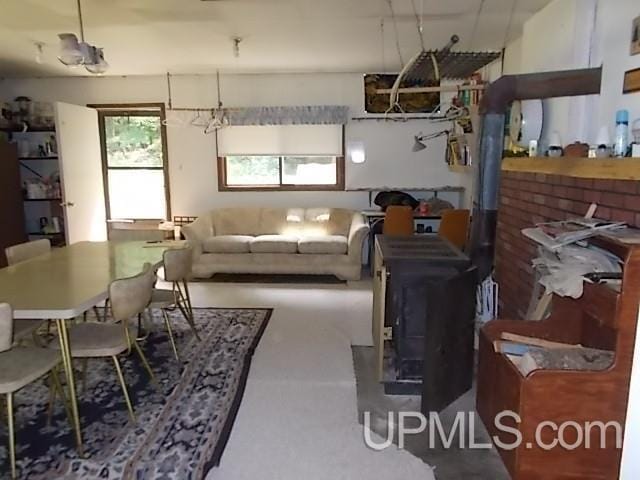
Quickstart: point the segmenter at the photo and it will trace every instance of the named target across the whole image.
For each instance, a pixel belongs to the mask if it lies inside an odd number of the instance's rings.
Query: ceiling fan
[[[60,62],[69,67],[84,66],[87,71],[94,74],[100,74],[105,73],[109,66],[104,57],[103,49],[90,44],[85,41],[83,20],[82,16],[81,1],[77,0],[77,5],[81,42],[74,33],[62,33],[58,34],[60,41],[60,53],[58,57]]]

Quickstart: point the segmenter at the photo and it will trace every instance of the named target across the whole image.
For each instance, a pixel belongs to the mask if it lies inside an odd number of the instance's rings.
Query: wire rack
[[[432,51],[423,51],[414,65],[407,73],[404,78],[404,82],[417,82],[436,79],[434,68],[431,56],[433,54],[437,61],[440,73],[440,77],[444,79],[468,79],[476,71],[501,57],[501,52],[450,52]]]

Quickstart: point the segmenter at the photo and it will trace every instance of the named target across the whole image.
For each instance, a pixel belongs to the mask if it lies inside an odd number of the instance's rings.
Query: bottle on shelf
[[[616,127],[615,132],[614,155],[616,157],[625,157],[627,154],[629,146],[629,110],[619,110],[616,114]]]

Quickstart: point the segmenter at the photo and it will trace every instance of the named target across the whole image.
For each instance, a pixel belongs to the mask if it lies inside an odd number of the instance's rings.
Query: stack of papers
[[[589,218],[577,218],[569,220],[539,224],[535,227],[522,230],[522,234],[534,241],[553,251],[570,244],[581,241],[604,232],[626,228],[625,222],[613,222]]]

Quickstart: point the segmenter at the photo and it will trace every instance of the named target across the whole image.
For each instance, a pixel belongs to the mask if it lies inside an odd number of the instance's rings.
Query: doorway
[[[170,200],[165,119],[164,104],[128,104],[126,105],[97,105],[101,145],[105,199],[107,218],[110,223],[118,221],[145,223],[162,221],[170,218]]]

